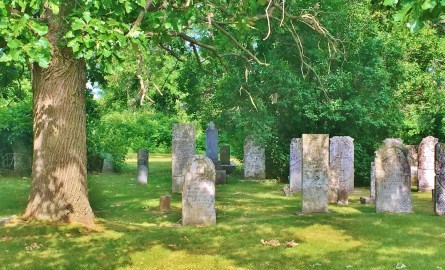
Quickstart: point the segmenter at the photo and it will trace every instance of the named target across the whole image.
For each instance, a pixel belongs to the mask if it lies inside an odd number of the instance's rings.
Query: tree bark
[[[48,68],[41,68],[35,63],[32,68],[32,81],[34,97],[33,114],[34,147],[31,190],[27,207],[25,211],[24,217],[33,219],[70,222],[77,222],[89,227],[93,226],[94,216],[88,200],[86,175],[86,123],[85,100],[86,68],[84,61],[75,59],[71,49],[60,46],[59,40],[63,33],[61,15],[44,14],[49,22],[49,30],[47,37],[51,45],[51,61]]]

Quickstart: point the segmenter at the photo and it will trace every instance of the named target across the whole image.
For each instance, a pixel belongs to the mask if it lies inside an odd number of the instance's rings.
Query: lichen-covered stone
[[[436,164],[435,168],[435,172],[436,176],[435,177],[434,210],[437,215],[445,216],[445,144],[437,143],[435,148]]]
[[[302,187],[302,142],[301,138],[294,138],[291,140],[290,149],[290,167],[289,186],[290,192],[299,191],[301,191]]]
[[[430,192],[434,188],[435,174],[434,170],[435,158],[435,146],[437,142],[438,144],[438,139],[431,136],[423,138],[419,146],[418,153],[418,189],[421,193],[425,191]]]
[[[266,164],[265,166],[265,149],[262,147],[256,144],[251,136],[248,136],[245,141],[244,146],[244,178],[248,179],[260,180],[265,179]]]
[[[341,199],[342,204],[346,204],[348,195],[349,192],[354,190],[354,147],[353,138],[346,136],[335,136],[330,139],[330,153],[329,157],[330,161],[330,170],[329,193],[329,202],[336,203],[339,201],[339,193],[343,194]]]
[[[186,161],[194,155],[196,150],[196,132],[194,124],[173,124],[172,141],[172,192],[182,192],[183,185],[184,179],[183,171],[183,167]]]

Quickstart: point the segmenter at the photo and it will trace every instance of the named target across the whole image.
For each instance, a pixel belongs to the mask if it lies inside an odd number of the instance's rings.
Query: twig
[[[143,11],[140,12],[138,17],[127,34],[126,35],[127,37],[140,25],[145,14],[148,10],[151,5],[152,5],[153,1],[151,0],[147,0],[146,4],[143,10]]]
[[[268,6],[267,6],[265,11],[267,20],[268,27],[268,31],[266,35],[263,39],[264,40],[265,40],[270,36],[271,30],[270,20],[268,11],[273,1],[274,0],[269,0]]]

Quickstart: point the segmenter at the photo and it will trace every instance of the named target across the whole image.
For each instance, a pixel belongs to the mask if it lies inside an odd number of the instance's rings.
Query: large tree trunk
[[[32,69],[32,82],[34,94],[34,102],[33,106],[34,120],[33,124],[34,134],[34,147],[31,189],[28,204],[24,216],[26,218],[71,222],[79,222],[89,227],[93,225],[94,215],[88,201],[86,175],[86,126],[85,103],[86,68],[84,61],[74,59],[72,51],[68,48],[59,47],[59,38],[63,31],[60,18],[55,18],[54,14],[46,14],[50,21],[49,30],[47,37],[52,46],[50,67],[44,69],[35,64]]]

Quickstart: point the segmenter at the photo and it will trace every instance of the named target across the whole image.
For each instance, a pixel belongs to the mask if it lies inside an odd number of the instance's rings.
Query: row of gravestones
[[[413,174],[417,171],[417,184],[419,192],[428,191],[433,191],[434,209],[435,213],[439,215],[445,215],[445,145],[439,142],[436,138],[430,136],[423,139],[419,146],[418,157],[419,162],[416,164],[413,154],[417,147],[413,146],[405,146],[400,139],[386,139],[383,144],[376,152],[375,160],[371,165],[371,186],[370,184],[371,196],[369,202],[375,202],[376,212],[390,212],[407,213],[412,212],[411,199],[411,186],[413,178]]]
[[[353,138],[346,136],[336,136],[329,139],[329,135],[325,134],[303,134],[302,138],[295,138],[291,140],[290,149],[290,165],[289,186],[290,192],[302,191],[303,208],[303,212],[326,212],[328,203],[348,204],[348,193],[354,190],[354,149]]]

